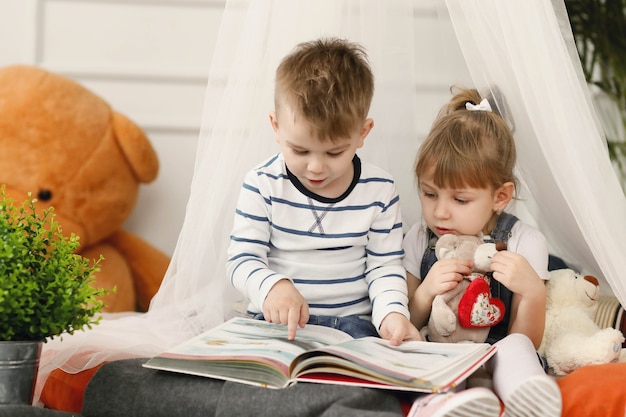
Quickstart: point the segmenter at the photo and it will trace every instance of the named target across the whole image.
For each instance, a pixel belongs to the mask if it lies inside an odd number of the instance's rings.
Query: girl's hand
[[[530,297],[537,293],[537,290],[544,286],[544,282],[537,274],[525,257],[519,254],[508,251],[499,251],[492,257],[491,268],[493,272],[493,278],[500,282],[514,293],[524,297]]]
[[[444,293],[453,289],[463,280],[464,276],[469,275],[472,270],[472,262],[468,260],[452,259],[445,259],[436,261],[421,284],[418,288],[424,298],[432,300],[435,296]]]
[[[409,309],[411,316],[411,321],[418,329],[423,327],[427,322],[430,315],[433,299],[437,296],[455,288],[463,279],[463,277],[471,272],[472,262],[455,259],[446,259],[435,262],[425,279],[419,280],[414,276],[407,272],[407,281],[409,300]]]
[[[500,282],[513,292],[508,333],[522,333],[529,337],[536,349],[540,346],[544,331],[546,303],[546,290],[545,283],[523,256],[509,251],[501,251],[493,256],[491,267],[493,274],[493,278]]]

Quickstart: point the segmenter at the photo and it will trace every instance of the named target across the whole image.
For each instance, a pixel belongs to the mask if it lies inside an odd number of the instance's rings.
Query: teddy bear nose
[[[52,193],[51,191],[46,189],[43,189],[38,192],[37,197],[40,201],[49,201],[52,197]]]
[[[599,284],[599,282],[596,277],[588,275],[587,275],[583,277],[585,278],[584,279],[589,282],[593,284],[594,286],[598,286]]]

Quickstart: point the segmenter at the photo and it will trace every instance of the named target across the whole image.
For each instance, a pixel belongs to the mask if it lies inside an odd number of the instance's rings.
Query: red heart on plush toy
[[[465,291],[459,302],[458,308],[459,322],[462,327],[467,328],[482,328],[495,326],[502,320],[505,310],[504,304],[501,299],[491,297],[489,285],[483,276],[473,279]]]

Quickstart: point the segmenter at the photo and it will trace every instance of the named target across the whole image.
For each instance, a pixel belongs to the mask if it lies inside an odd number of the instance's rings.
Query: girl
[[[427,324],[434,297],[454,288],[472,269],[471,262],[453,259],[437,261],[433,252],[435,240],[445,234],[476,235],[488,240],[506,241],[508,250],[497,253],[492,259],[491,294],[503,300],[506,310],[503,320],[490,330],[488,342],[498,344],[498,351],[486,368],[492,373],[494,390],[499,399],[487,388],[474,388],[452,394],[427,396],[416,401],[411,415],[447,416],[451,409],[455,416],[499,416],[501,401],[505,404],[505,416],[561,416],[561,394],[554,380],[546,375],[535,349],[540,345],[545,323],[546,292],[544,280],[548,278],[548,254],[546,240],[539,231],[504,211],[514,196],[517,182],[513,172],[516,159],[516,152],[512,133],[506,122],[476,90],[460,89],[440,112],[429,134],[419,151],[415,173],[418,181],[424,225],[414,225],[406,235],[404,241],[405,258],[404,263],[407,274],[411,320],[419,329]]]

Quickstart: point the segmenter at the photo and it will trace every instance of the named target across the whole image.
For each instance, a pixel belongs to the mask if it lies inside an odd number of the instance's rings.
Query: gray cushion
[[[300,383],[286,389],[276,390],[217,380],[148,369],[141,366],[147,359],[130,359],[107,363],[98,370],[86,388],[82,413],[84,417],[173,417],[177,416],[192,417],[218,417],[252,416],[259,417],[319,417],[403,417],[399,397],[390,391],[344,386]]]

